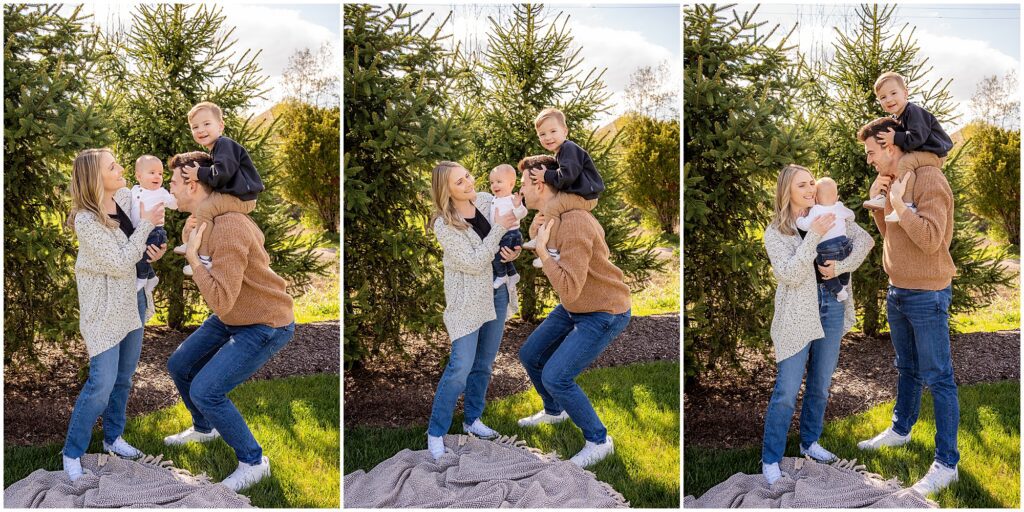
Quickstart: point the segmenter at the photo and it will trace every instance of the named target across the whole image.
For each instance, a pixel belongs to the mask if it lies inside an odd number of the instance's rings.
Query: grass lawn
[[[958,482],[932,497],[942,508],[1018,508],[1020,504],[1020,383],[1008,381],[959,387],[961,417],[958,441],[961,457]],[[822,444],[844,459],[856,458],[870,470],[887,478],[896,477],[907,487],[924,475],[933,460],[935,427],[930,393],[925,392],[919,422],[914,427],[912,441],[901,447],[883,449],[875,452],[861,451],[856,448],[856,442],[871,437],[890,425],[894,402],[881,404],[864,413],[827,423],[822,437]],[[737,472],[751,474],[760,472],[760,446],[729,450],[714,450],[691,447],[685,448],[684,489],[688,495],[699,496]],[[794,431],[789,439],[785,455],[799,457],[798,435]]]
[[[327,321],[333,321],[337,322],[340,317],[339,301],[340,291],[339,268],[337,264],[327,266],[327,273],[323,276],[314,276],[309,285],[305,287],[302,294],[294,299],[295,323],[305,323]]]
[[[658,362],[592,370],[581,375],[577,381],[587,393],[614,440],[616,450],[614,455],[589,468],[601,480],[610,484],[630,501],[633,508],[678,508],[680,504],[679,485],[679,364]],[[506,435],[517,435],[531,446],[547,452],[555,451],[565,460],[582,448],[585,439],[571,421],[529,429],[518,428],[515,420],[541,409],[541,400],[533,389],[495,402],[488,403],[483,418],[485,423]],[[345,430],[344,457],[344,474],[359,469],[368,470],[403,449],[425,450],[425,425],[401,429],[377,428],[349,428]],[[451,433],[461,433],[461,414],[454,418]]]
[[[983,309],[973,312],[954,315],[950,322],[956,327],[957,332],[966,333],[1020,329],[1020,295],[1013,289],[1012,293],[1000,294],[993,297],[991,302]]]
[[[265,381],[251,381],[240,386],[230,394],[271,462],[272,476],[243,491],[256,507],[321,508],[338,508],[340,504],[339,489],[339,383],[337,375],[316,375]],[[176,405],[144,416],[129,419],[125,434],[125,439],[146,453],[163,455],[177,466],[196,474],[206,472],[215,482],[224,479],[238,465],[234,453],[222,440],[176,447],[164,446],[162,440],[165,435],[183,430],[191,425],[191,419],[180,400]],[[6,446],[4,450],[4,484],[5,488],[37,469],[61,470],[61,443],[34,447]],[[102,435],[96,430],[88,452],[102,452]]]

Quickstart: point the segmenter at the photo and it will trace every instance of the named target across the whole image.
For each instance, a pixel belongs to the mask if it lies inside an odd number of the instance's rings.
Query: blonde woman
[[[88,447],[96,419],[102,415],[104,435],[103,448],[124,457],[136,458],[143,454],[121,438],[126,423],[126,405],[133,375],[141,353],[144,323],[153,313],[152,300],[143,283],[136,282],[136,264],[146,252],[152,262],[158,260],[166,250],[166,246],[145,246],[146,238],[155,225],[163,223],[164,210],[161,202],[148,211],[140,204],[140,222],[133,227],[127,212],[131,210],[131,193],[125,186],[124,171],[109,149],[87,149],[78,154],[73,164],[70,188],[73,207],[69,219],[79,244],[75,270],[79,300],[80,328],[90,359],[89,375],[74,406],[63,451],[63,468],[72,482],[83,475],[80,459]]]
[[[449,431],[458,397],[464,394],[464,415],[463,430],[482,438],[495,438],[498,434],[480,421],[493,364],[501,341],[505,321],[517,311],[516,280],[510,279],[498,288],[493,287],[491,262],[499,250],[499,243],[503,235],[518,222],[512,211],[491,219],[493,195],[483,192],[476,192],[472,175],[457,162],[442,161],[433,169],[431,194],[435,209],[432,226],[443,251],[445,301],[444,322],[452,343],[452,351],[434,397],[428,432],[428,449],[436,461],[444,454],[443,435]],[[512,261],[518,256],[521,249],[501,248],[504,261]]]
[[[874,245],[872,237],[851,218],[844,222],[853,247],[850,256],[840,261],[828,261],[822,266],[815,265],[816,248],[822,237],[835,224],[835,214],[828,213],[815,219],[806,232],[796,228],[796,219],[805,215],[815,203],[815,178],[808,169],[797,165],[787,165],[778,178],[774,207],[774,217],[764,234],[764,241],[774,275],[778,283],[771,333],[777,364],[777,377],[765,419],[762,459],[762,471],[770,485],[781,476],[778,463],[782,459],[798,393],[806,371],[806,385],[800,417],[800,453],[821,461],[832,461],[836,456],[819,444],[832,375],[837,365],[841,338],[854,324],[855,316],[852,292],[846,301],[840,301],[823,285],[823,281],[858,268]]]

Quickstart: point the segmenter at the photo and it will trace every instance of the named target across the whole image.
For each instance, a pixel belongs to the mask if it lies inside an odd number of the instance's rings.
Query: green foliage
[[[305,240],[293,232],[297,223],[287,215],[286,207],[279,198],[280,181],[268,141],[272,127],[254,125],[237,114],[262,95],[265,79],[256,61],[257,54],[247,49],[238,54],[234,49],[233,28],[227,27],[220,8],[179,4],[150,6],[140,4],[135,9],[130,31],[111,35],[109,45],[120,55],[107,70],[110,94],[116,104],[116,118],[123,121],[116,126],[118,157],[128,163],[143,154],[154,154],[165,161],[176,153],[205,149],[192,140],[186,113],[199,101],[212,101],[223,109],[226,134],[247,149],[266,186],[251,216],[263,232],[271,267],[299,290],[315,275],[323,273],[325,264],[318,261],[314,251],[318,241]],[[158,305],[166,307],[169,326],[179,328],[201,308],[202,300],[197,288],[181,273],[184,260],[170,253],[153,266],[162,280],[157,292]],[[171,239],[169,245],[180,243],[180,233],[187,216],[170,214],[165,225]],[[172,171],[165,169],[165,185]]]
[[[672,234],[678,226],[679,204],[680,133],[678,120],[663,121],[640,115],[632,115],[626,130],[626,141],[621,166],[626,176],[625,195],[628,202],[655,222],[664,234]]]
[[[863,315],[863,331],[871,336],[877,334],[885,324],[884,303],[888,280],[882,265],[882,241],[868,210],[856,207],[865,195],[878,172],[865,161],[863,146],[856,139],[857,130],[872,119],[886,115],[876,101],[873,90],[874,81],[883,72],[892,70],[904,76],[911,93],[911,100],[929,111],[948,126],[953,109],[948,91],[949,80],[932,82],[926,79],[931,70],[926,60],[918,57],[919,51],[911,30],[907,34],[906,27],[895,33],[890,29],[895,6],[865,5],[857,9],[858,21],[850,34],[836,29],[837,40],[834,44],[834,58],[807,69],[806,107],[812,113],[825,112],[829,115],[816,116],[814,141],[820,177],[827,174],[837,181],[840,197],[857,210],[857,220],[876,238],[876,247],[853,277],[855,301]],[[967,214],[959,152],[950,155],[943,171],[954,193],[955,215],[954,237],[950,251],[957,269],[951,313],[972,311],[982,305],[995,286],[1008,284],[1008,277],[1002,273],[997,263],[1000,255],[984,255],[978,250],[982,241],[976,225]],[[1015,192],[1019,185],[1011,187]]]
[[[478,174],[502,163],[515,165],[522,157],[545,153],[537,138],[533,122],[536,115],[544,108],[555,106],[565,114],[570,138],[590,154],[606,185],[606,189],[593,213],[604,229],[613,263],[623,270],[630,284],[637,288],[645,282],[649,272],[663,268],[654,253],[654,242],[634,236],[636,224],[622,198],[621,174],[613,153],[614,139],[597,139],[595,132],[584,128],[607,110],[608,93],[602,79],[603,71],[579,69],[581,59],[567,25],[568,17],[559,13],[551,19],[542,5],[522,4],[514,6],[510,18],[501,22],[490,17],[489,45],[468,64],[475,70],[462,84],[462,107],[472,119],[473,154],[465,164],[479,166]],[[535,320],[554,295],[547,280],[539,270],[529,265],[527,257],[527,264],[519,265],[521,280],[519,285],[520,313],[524,319]],[[536,212],[532,212],[521,224],[527,227]]]
[[[5,312],[4,317],[5,365],[15,356],[36,360],[35,343],[41,340],[62,341],[65,348],[78,331],[78,319],[73,267],[76,250],[73,234],[62,227],[69,208],[65,195],[72,161],[79,150],[109,144],[111,137],[107,106],[96,94],[96,68],[106,57],[97,44],[99,35],[83,26],[86,21],[77,8],[68,16],[58,15],[59,5],[24,5],[6,4],[4,8],[4,287]]]
[[[285,107],[277,128],[282,137],[275,156],[282,172],[282,195],[288,200],[302,207],[303,213],[312,216],[323,231],[334,235],[338,233],[340,209],[340,141],[338,135],[340,128],[340,114],[337,107],[326,108],[296,100],[285,101]]]
[[[800,84],[793,75],[797,66],[787,56],[786,37],[774,47],[766,43],[776,29],[765,31],[752,19],[756,11],[738,15],[724,13],[732,6],[697,5],[684,8],[684,153],[684,283],[685,375],[689,381],[725,362],[736,364],[736,351],[742,344],[763,349],[768,346],[768,329],[771,316],[773,280],[766,259],[760,232],[770,221],[774,190],[779,170],[787,163],[801,162],[805,158],[807,142],[792,102]]]
[[[977,122],[970,138],[971,149],[967,166],[969,207],[972,211],[994,224],[1002,234],[1011,244],[1020,246],[1020,131],[1004,129],[984,122]]]
[[[416,19],[416,12],[409,12],[402,6],[344,5],[344,158],[345,190],[344,239],[345,365],[350,366],[366,356],[388,349],[401,351],[401,334],[439,329],[443,304],[442,273],[436,242],[426,224],[429,210],[430,171],[439,160],[457,160],[467,153],[460,119],[449,109],[452,83],[461,72],[454,64],[454,53],[444,48],[440,32],[447,20],[431,33],[423,29],[430,19]]]

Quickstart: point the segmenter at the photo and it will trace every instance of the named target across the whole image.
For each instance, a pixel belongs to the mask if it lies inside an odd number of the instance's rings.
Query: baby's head
[[[893,115],[897,115],[902,112],[908,101],[908,90],[902,76],[892,71],[884,73],[877,78],[874,84],[874,92],[879,103],[886,112]]]
[[[828,177],[821,177],[816,182],[816,193],[815,191],[816,204],[824,206],[832,206],[838,201],[838,194],[837,185],[834,180]]]
[[[136,178],[139,184],[143,189],[150,190],[156,190],[162,186],[163,166],[159,158],[152,155],[142,155],[136,160],[134,169]]]
[[[218,138],[223,134],[224,128],[223,116],[220,107],[213,103],[204,101],[197,104],[190,110],[187,117],[192,135],[195,141],[210,150]]]
[[[507,197],[511,195],[516,183],[516,169],[510,165],[506,164],[501,164],[492,169],[489,176],[491,190],[495,197]]]
[[[546,108],[539,113],[535,120],[535,127],[539,141],[546,150],[556,153],[567,137],[568,130],[564,114],[560,110],[553,108]]]

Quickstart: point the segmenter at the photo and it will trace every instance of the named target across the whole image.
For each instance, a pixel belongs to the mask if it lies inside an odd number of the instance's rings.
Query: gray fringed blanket
[[[802,459],[786,457],[779,464],[784,475],[770,487],[762,474],[749,475],[738,473],[709,490],[698,499],[688,495],[684,499],[684,508],[803,508],[807,509],[826,508],[937,508],[937,504],[926,499],[914,491],[902,488],[896,479],[886,480],[879,475],[868,472],[864,466],[856,464],[856,458],[852,461],[841,460],[831,465],[818,463],[808,458]]]
[[[344,508],[504,508],[627,508],[629,503],[608,484],[597,480],[593,474],[553,455],[545,455],[512,437],[503,437],[495,441],[486,441],[473,437],[447,435],[444,440],[448,451],[436,464],[427,450],[404,450],[377,465],[370,472],[356,471],[344,477]]]
[[[249,498],[238,494],[223,485],[211,483],[206,475],[193,476],[188,471],[174,467],[170,461],[162,460],[162,456],[146,456],[136,462],[105,454],[85,454],[81,459],[83,469],[91,471],[72,483],[63,471],[37,470],[4,490],[4,508],[104,508],[117,507],[152,508],[251,508]]]

